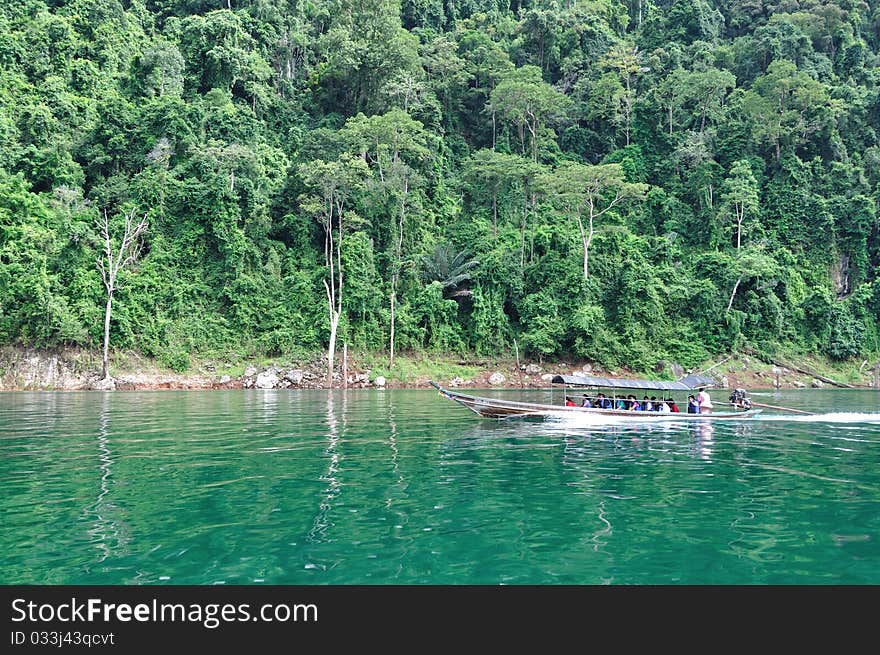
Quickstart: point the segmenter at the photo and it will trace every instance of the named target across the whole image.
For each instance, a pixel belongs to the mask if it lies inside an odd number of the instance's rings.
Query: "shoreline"
[[[504,358],[484,358],[464,359],[459,356],[399,355],[393,369],[387,369],[381,359],[368,356],[349,358],[346,368],[347,379],[343,382],[339,360],[333,389],[430,389],[429,380],[435,380],[445,387],[456,389],[547,389],[554,374],[629,378],[676,379],[691,373],[709,374],[719,382],[715,389],[743,388],[753,390],[848,387],[866,389],[876,388],[873,367],[864,362],[860,367],[853,363],[834,372],[835,377],[815,371],[815,363],[799,361],[780,367],[754,355],[730,354],[692,370],[685,370],[673,361],[648,373],[622,368],[607,370],[593,362],[581,360],[542,362]],[[193,366],[193,371],[177,372],[157,366],[156,362],[134,353],[118,353],[111,368],[111,382],[100,379],[100,358],[95,352],[86,350],[42,350],[0,346],[0,391],[75,391],[98,390],[136,391],[173,390],[295,389],[327,389],[325,360],[316,358],[300,361],[281,357],[271,360],[246,359],[237,361],[204,360]]]

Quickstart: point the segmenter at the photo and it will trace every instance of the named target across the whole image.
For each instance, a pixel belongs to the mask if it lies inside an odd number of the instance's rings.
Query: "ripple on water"
[[[5,529],[0,536],[0,582],[71,584],[338,584],[366,583],[607,584],[877,583],[880,485],[880,415],[862,412],[850,396],[824,392],[809,402],[824,414],[820,422],[761,415],[761,420],[701,426],[672,421],[663,424],[565,420],[541,422],[484,421],[428,391],[345,392],[175,392],[99,394],[0,394],[0,503]],[[797,406],[800,398],[768,397],[767,402]]]

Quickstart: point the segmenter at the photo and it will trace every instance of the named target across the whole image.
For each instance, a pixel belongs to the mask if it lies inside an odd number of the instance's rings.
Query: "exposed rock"
[[[464,382],[463,378],[458,377],[454,377],[454,378],[450,380],[449,386],[455,388],[461,386]]]
[[[536,375],[542,373],[542,367],[536,364],[529,364],[524,369],[526,374],[531,375]]]
[[[822,381],[818,379],[813,379],[811,382],[811,387],[814,388],[822,388],[824,385]]]
[[[257,368],[252,365],[248,365],[244,373],[244,377],[251,378],[257,375]]]
[[[506,380],[505,376],[496,370],[489,378],[487,382],[491,385],[498,385],[503,384]]]
[[[676,362],[671,362],[670,366],[674,379],[679,379],[685,375],[685,369],[681,365]]]
[[[292,369],[287,372],[284,376],[284,380],[288,381],[291,385],[299,385],[303,382],[304,376],[303,371],[298,369]]]
[[[542,375],[541,376],[541,380],[544,381],[551,381],[554,376],[553,374],[547,373]]]
[[[374,386],[380,388],[384,388],[386,384],[386,380],[385,377],[381,376],[377,376],[374,380],[373,382]]]
[[[228,375],[222,375],[219,380],[219,383],[223,385],[227,384],[231,381],[231,377]]]
[[[101,379],[93,381],[89,384],[89,389],[99,391],[112,391],[116,390],[116,383],[113,378],[108,376],[108,377]]]
[[[582,366],[582,371],[585,373],[589,374],[593,372],[593,367],[591,364],[587,363]]]
[[[67,390],[90,388],[81,362],[49,352],[28,349],[4,348],[0,352],[0,390],[62,389]]]
[[[805,388],[806,386],[804,383],[798,380],[792,381],[792,385],[797,388]]]
[[[730,388],[729,379],[727,376],[722,376],[720,381],[720,385],[722,389],[726,389]]]
[[[273,370],[269,369],[257,375],[256,379],[254,383],[254,387],[260,389],[274,389],[280,380]]]

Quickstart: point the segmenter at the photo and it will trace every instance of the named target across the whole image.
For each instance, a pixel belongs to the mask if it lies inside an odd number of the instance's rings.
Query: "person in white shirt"
[[[700,388],[696,398],[699,408],[699,414],[711,414],[713,407],[709,394],[704,388]]]

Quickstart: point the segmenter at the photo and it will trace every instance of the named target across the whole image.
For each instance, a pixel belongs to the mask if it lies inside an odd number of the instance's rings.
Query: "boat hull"
[[[488,418],[504,419],[511,418],[542,418],[550,416],[579,415],[595,415],[640,420],[720,420],[735,420],[753,417],[763,410],[754,408],[730,412],[714,412],[710,414],[666,413],[647,411],[635,411],[565,406],[523,402],[469,395],[445,389],[433,381],[430,383],[445,397],[464,406],[480,416]]]

